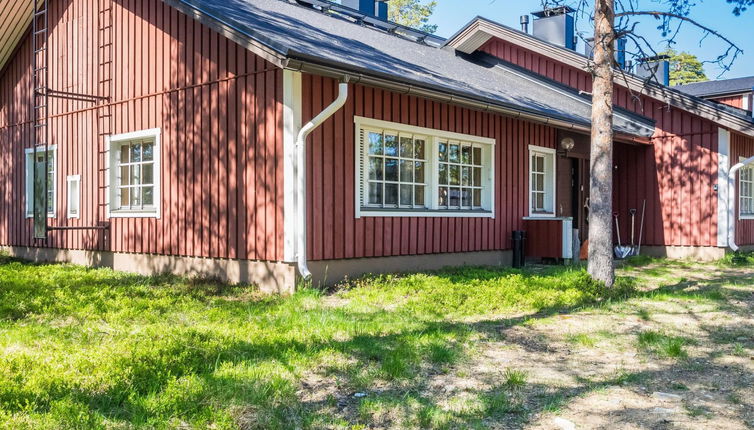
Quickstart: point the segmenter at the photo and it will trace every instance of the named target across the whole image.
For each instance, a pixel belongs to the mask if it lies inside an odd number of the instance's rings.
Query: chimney
[[[529,17],[528,15],[521,15],[520,17],[521,31],[528,34]]]
[[[553,8],[549,8],[542,11],[532,13],[535,17],[533,24],[533,35],[538,38],[557,45],[570,49],[575,49],[575,25],[573,15],[574,9],[567,6],[560,6]]]
[[[358,10],[365,14],[385,20],[387,20],[388,10],[387,0],[341,0],[341,5]]]
[[[659,55],[661,56],[649,57],[638,60],[636,67],[635,74],[644,79],[652,77],[659,83],[666,86],[669,86],[669,73],[670,65],[668,61],[670,57],[666,55]]]
[[[627,70],[626,53],[626,44],[627,42],[625,37],[622,37],[616,40],[615,49],[615,60],[618,65],[619,69]],[[589,58],[593,58],[593,48],[594,50],[593,38],[589,38],[585,40],[584,54]]]

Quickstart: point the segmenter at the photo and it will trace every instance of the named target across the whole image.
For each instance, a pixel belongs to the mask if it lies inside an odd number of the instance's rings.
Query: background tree
[[[577,0],[576,8],[579,14],[587,14],[594,26],[594,40],[593,59],[589,65],[593,78],[590,171],[590,207],[588,271],[592,278],[609,286],[614,284],[612,206],[613,172],[613,121],[614,101],[613,96],[616,74],[623,74],[614,60],[615,42],[619,37],[624,37],[631,43],[633,50],[627,52],[628,56],[638,60],[657,55],[648,39],[637,31],[638,24],[647,18],[654,19],[656,27],[668,45],[672,45],[683,26],[699,28],[703,33],[702,41],[712,35],[727,44],[727,49],[711,61],[728,71],[733,62],[743,51],[734,43],[717,31],[689,17],[696,3],[688,0],[594,0],[593,8],[586,0]],[[733,7],[733,14],[738,15],[744,12],[747,6],[751,6],[754,0],[727,0]],[[640,96],[632,92],[634,100],[641,101]],[[653,9],[644,10],[640,8],[640,3]],[[544,0],[544,4],[553,2]],[[653,85],[649,81],[644,85]]]
[[[390,0],[388,3],[388,19],[393,22],[423,31],[429,33],[433,33],[437,30],[437,25],[432,25],[428,23],[429,19],[437,5],[437,0],[432,0],[424,3],[420,0]]]
[[[709,80],[704,70],[703,63],[698,59],[696,55],[683,51],[679,52],[674,49],[670,48],[659,53],[661,55],[668,55],[670,64],[670,85],[672,86],[707,81]]]

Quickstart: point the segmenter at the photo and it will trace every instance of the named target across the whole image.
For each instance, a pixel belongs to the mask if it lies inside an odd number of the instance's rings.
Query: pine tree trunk
[[[613,99],[614,77],[613,61],[614,55],[614,0],[595,0],[595,10],[594,17],[595,25],[592,103],[590,198],[588,272],[593,278],[611,287],[614,282],[612,211],[613,153]]]

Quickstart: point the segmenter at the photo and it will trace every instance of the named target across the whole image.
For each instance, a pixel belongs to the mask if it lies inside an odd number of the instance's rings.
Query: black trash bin
[[[518,230],[512,232],[513,252],[513,259],[512,266],[515,268],[520,268],[524,267],[525,263],[525,253],[526,231]]]

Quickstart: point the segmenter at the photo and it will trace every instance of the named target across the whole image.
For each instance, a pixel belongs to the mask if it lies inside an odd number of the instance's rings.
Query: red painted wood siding
[[[529,256],[545,258],[563,258],[563,220],[528,220],[524,222],[524,228],[527,232],[527,238],[525,246],[525,255]]]
[[[52,225],[88,226],[106,221],[104,202],[104,134],[116,134],[158,127],[162,129],[162,218],[112,218],[109,234],[86,231],[51,232],[47,247],[229,258],[279,260],[283,258],[282,115],[282,71],[213,31],[159,1],[113,0],[112,59],[112,122],[98,121],[98,110],[88,103],[52,100],[50,127],[51,143],[58,147],[57,192],[57,216]],[[30,147],[30,46],[28,36],[0,77],[0,179],[0,245],[34,246],[31,220],[24,218],[24,148]],[[53,89],[93,94],[97,92],[99,74],[98,0],[50,0],[50,76]],[[81,219],[66,220],[66,175],[81,174]]]
[[[616,85],[615,98],[616,105],[655,120],[656,128],[652,146],[638,147],[616,144],[614,158],[616,166],[614,190],[614,207],[620,214],[622,233],[630,227],[627,209],[635,208],[640,211],[643,199],[647,200],[644,243],[648,245],[699,246],[717,246],[717,194],[712,188],[717,182],[717,124],[645,96],[634,99],[627,89]],[[483,45],[480,50],[577,89],[590,92],[592,83],[588,73],[508,42],[494,38]]]
[[[734,96],[720,97],[712,98],[708,99],[710,100],[719,103],[725,104],[739,109],[743,108],[743,97],[745,96],[739,95]]]
[[[741,157],[748,158],[754,156],[754,138],[749,137],[734,133],[732,133],[730,145],[730,165],[732,166],[739,162]],[[750,219],[738,219],[739,201],[737,197],[736,206],[736,243],[739,245],[754,245],[754,220]],[[739,189],[737,184],[736,193],[738,198]]]
[[[528,214],[528,144],[555,148],[557,134],[554,128],[490,113],[485,113],[416,97],[358,85],[350,85],[347,104],[314,132],[308,140],[307,178],[308,208],[308,256],[313,260],[511,249],[510,232],[523,227],[523,217]],[[354,129],[353,115],[491,138],[495,138],[495,218],[387,217],[369,217],[355,218]],[[305,74],[302,79],[303,95],[303,120],[307,121],[329,104],[337,95],[337,84],[334,80]]]

